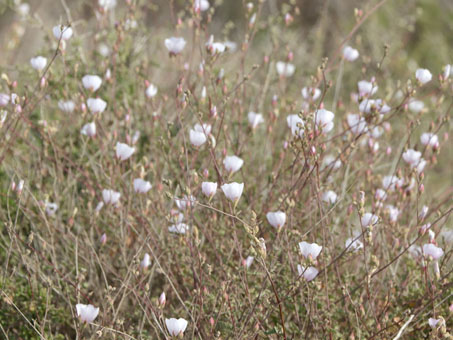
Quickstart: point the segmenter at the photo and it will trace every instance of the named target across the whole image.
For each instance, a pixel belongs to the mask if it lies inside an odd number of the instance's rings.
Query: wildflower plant
[[[451,141],[453,98],[452,60],[416,58],[398,44],[408,39],[391,39],[374,18],[400,9],[389,1],[365,1],[361,9],[347,9],[338,24],[339,32],[331,31],[329,2],[315,27],[300,29],[304,10],[293,1],[236,1],[234,18],[224,21],[227,1],[202,0],[186,1],[99,0],[89,1],[64,2],[66,16],[43,23],[23,1],[8,2],[9,10],[17,16],[17,25],[43,30],[44,40],[22,63],[0,64],[0,141],[1,228],[0,331],[6,338],[55,339],[171,339],[395,339],[452,338],[452,280],[453,190]],[[427,12],[401,13],[401,20],[412,24]],[[13,36],[4,50],[15,46]]]

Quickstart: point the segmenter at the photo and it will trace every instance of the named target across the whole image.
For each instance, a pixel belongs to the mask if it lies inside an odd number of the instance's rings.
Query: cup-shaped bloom
[[[189,225],[188,225],[184,223],[178,223],[173,225],[172,225],[169,227],[168,228],[169,232],[179,234],[184,234],[190,229]]]
[[[254,257],[252,256],[248,256],[244,261],[244,265],[248,270],[252,264],[254,260]]]
[[[55,214],[58,209],[58,205],[56,203],[46,202],[45,207],[46,214],[49,216],[54,216]]]
[[[311,243],[311,244],[304,241],[303,241],[299,243],[300,253],[306,258],[310,258],[310,257],[314,260],[317,258],[321,251],[323,247],[315,243]]]
[[[443,67],[443,76],[444,80],[448,78],[449,78],[450,75],[453,74],[453,65],[448,64]]]
[[[131,157],[134,152],[135,152],[135,148],[128,145],[124,143],[117,142],[116,147],[116,157],[122,161],[126,160]]]
[[[401,179],[395,176],[384,176],[382,183],[384,190],[394,191],[397,188],[401,188],[404,183],[404,179]]]
[[[192,145],[196,147],[199,147],[204,144],[207,140],[206,134],[203,132],[201,132],[191,129],[189,134],[189,138]]]
[[[226,170],[231,174],[237,172],[242,166],[244,162],[242,159],[234,155],[232,156],[226,156],[223,162],[224,165]]]
[[[64,25],[53,26],[53,31],[54,37],[58,40],[69,40],[71,37],[73,33],[73,31],[71,27],[63,26]]]
[[[424,145],[428,145],[434,148],[436,148],[440,145],[439,144],[438,136],[432,133],[423,133],[420,138],[421,143]]]
[[[76,307],[77,316],[81,319],[81,321],[89,323],[93,322],[95,320],[99,313],[99,308],[95,308],[93,305],[89,304],[88,305],[82,304],[77,304]]]
[[[30,59],[30,63],[33,69],[38,70],[36,71],[41,71],[46,67],[47,63],[47,58],[40,56],[38,56]]]
[[[117,1],[115,0],[98,0],[99,7],[103,9],[105,11],[113,9],[117,5]]]
[[[217,188],[217,183],[215,182],[203,182],[202,185],[202,190],[203,194],[210,198],[211,198],[215,195]]]
[[[433,329],[437,328],[437,325],[443,320],[441,319],[429,318],[428,321],[429,326]]]
[[[349,46],[345,46],[343,50],[343,57],[348,61],[355,61],[359,56],[359,51]]]
[[[285,212],[279,211],[275,212],[268,212],[266,215],[266,217],[268,221],[274,228],[279,229],[285,224],[286,220],[286,216]]]
[[[294,136],[298,136],[302,137],[304,133],[304,123],[302,119],[298,115],[294,114],[287,116],[287,122],[288,126],[291,130],[292,135]]]
[[[375,215],[371,213],[365,213],[361,218],[361,223],[362,227],[368,227],[374,225],[378,222],[378,216]]]
[[[305,266],[297,265],[297,268],[299,276],[303,276],[306,281],[309,282],[313,280],[318,275],[319,271],[317,268],[311,266],[307,268],[303,267]]]
[[[385,190],[379,188],[379,189],[376,190],[375,195],[375,199],[379,201],[385,201],[387,197],[387,195],[385,191]]]
[[[223,184],[221,188],[227,198],[232,201],[235,202],[239,200],[241,196],[243,191],[244,185],[243,183],[231,182],[233,183]]]
[[[295,70],[295,65],[294,65],[290,63],[286,63],[282,61],[280,61],[276,63],[276,69],[279,76],[284,77],[290,77],[294,74]]]
[[[106,108],[107,104],[107,102],[106,102],[100,98],[90,98],[88,99],[87,100],[87,104],[88,108],[92,114],[102,113]]]
[[[261,123],[265,122],[264,121],[263,115],[261,113],[249,112],[248,115],[248,121],[251,128],[254,129]]]
[[[371,82],[370,82],[363,80],[358,82],[358,87],[359,95],[363,97],[364,96],[370,96],[376,93],[379,87]]]
[[[195,131],[204,133],[205,135],[209,135],[211,132],[212,126],[210,124],[204,123],[202,125],[198,123],[196,125],[195,123],[194,129]]]
[[[9,104],[11,98],[9,97],[11,96],[5,93],[0,93],[0,107],[3,107]]]
[[[184,197],[182,198],[175,198],[175,202],[179,210],[184,210],[191,206],[193,206],[196,201],[195,197],[191,195],[190,196],[184,195]]]
[[[95,75],[85,75],[82,79],[82,83],[84,88],[89,90],[89,91],[93,92],[97,91],[100,87],[102,83],[102,79],[99,76]]]
[[[426,166],[426,160],[422,159],[420,159],[420,161],[416,167],[417,173],[419,174],[423,171],[425,166]]]
[[[141,268],[144,269],[148,268],[151,264],[150,256],[147,252],[146,254],[145,252],[144,257],[141,262],[140,265]]]
[[[71,100],[65,101],[61,100],[58,102],[58,106],[60,110],[66,113],[71,113],[74,111],[75,107],[75,103]]]
[[[354,251],[352,252],[358,251],[358,250],[363,248],[363,243],[358,239],[356,239],[356,235],[354,238],[348,238],[345,243],[345,248],[349,250],[350,251]]]
[[[209,9],[210,5],[208,0],[194,0],[194,7],[195,11],[205,11]]]
[[[332,130],[334,126],[334,122],[333,121],[335,116],[333,112],[323,109],[319,109],[315,114],[315,122],[318,127],[322,130],[322,132],[326,133]]]
[[[417,69],[415,75],[416,78],[422,85],[427,83],[427,82],[431,81],[432,77],[432,76],[431,72],[427,69],[423,69],[419,68],[421,69]]]
[[[444,252],[441,248],[431,243],[430,243],[423,245],[423,253],[427,256],[431,257],[432,259],[437,260],[441,257],[443,256]]]
[[[412,167],[416,167],[419,163],[421,158],[421,152],[411,149],[409,149],[403,153],[402,157],[404,161]]]
[[[145,93],[148,98],[152,98],[153,97],[157,94],[158,90],[158,89],[155,85],[151,84],[146,88],[146,89]]]
[[[179,54],[184,48],[186,44],[186,42],[184,38],[180,37],[173,37],[165,39],[165,45],[168,50],[171,54]]]
[[[429,210],[429,207],[425,205],[424,205],[421,210],[419,214],[419,219],[422,220],[426,217]]]
[[[117,204],[119,201],[121,194],[112,190],[108,189],[104,189],[102,192],[103,201],[107,204]]]
[[[319,98],[321,94],[321,90],[317,88],[305,87],[303,87],[301,91],[302,97],[306,100],[314,101]]]
[[[182,318],[177,319],[173,318],[169,318],[171,319],[165,319],[167,329],[170,335],[175,337],[181,335],[179,334],[183,334],[187,327],[188,323],[188,321]]]
[[[94,137],[96,134],[96,126],[95,122],[91,122],[84,125],[81,130],[81,134],[86,135],[90,137]]]
[[[330,204],[334,204],[335,203],[337,199],[337,195],[334,191],[330,190],[323,193],[322,198],[323,201]]]
[[[386,209],[389,215],[389,218],[391,222],[395,222],[397,221],[400,214],[400,210],[392,205],[387,205]]]
[[[411,112],[416,113],[417,113],[421,112],[424,108],[424,102],[419,100],[411,100],[408,104],[408,108]]]
[[[140,178],[136,178],[135,180],[134,178],[133,184],[135,192],[140,193],[147,193],[152,187],[151,183]]]

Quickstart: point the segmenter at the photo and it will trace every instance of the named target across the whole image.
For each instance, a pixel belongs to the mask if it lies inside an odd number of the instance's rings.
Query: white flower
[[[366,213],[362,216],[361,221],[361,225],[364,227],[366,227],[374,225],[378,222],[378,216],[375,215],[371,213]]]
[[[423,254],[424,252],[425,256],[429,256],[433,258],[434,260],[438,260],[439,258],[443,256],[444,252],[441,248],[431,243],[423,245]]]
[[[429,207],[425,205],[424,205],[421,210],[419,214],[419,219],[422,220],[426,217],[429,210]]]
[[[30,5],[27,3],[22,3],[18,5],[17,8],[18,13],[23,17],[27,16],[29,13],[30,9]]]
[[[424,104],[422,101],[416,100],[411,100],[408,105],[409,110],[414,113],[418,113],[422,111],[424,108]]]
[[[315,122],[318,127],[325,133],[326,133],[332,130],[334,126],[334,122],[333,121],[335,116],[333,112],[323,109],[321,109],[316,112],[315,113]]]
[[[187,230],[188,231],[190,227],[187,224],[183,223],[178,223],[174,225],[172,225],[169,227],[168,228],[169,232],[174,233],[181,234],[185,234]]]
[[[413,150],[414,149],[409,149],[403,153],[402,157],[404,161],[412,167],[416,167],[419,163],[421,158],[421,152]]]
[[[323,201],[330,204],[334,204],[335,203],[337,199],[337,195],[334,191],[330,190],[324,193],[323,192],[322,199]]]
[[[71,27],[68,27],[61,25],[57,26],[54,26],[53,29],[53,33],[55,38],[57,39],[66,40],[70,39],[73,33],[73,31]]]
[[[102,192],[103,200],[106,204],[117,204],[119,201],[121,194],[112,190],[108,189],[104,189]]]
[[[302,119],[298,115],[294,114],[287,116],[287,122],[288,126],[291,130],[293,136],[298,136],[302,137],[304,133],[304,123]]]
[[[233,183],[223,184],[221,188],[227,198],[234,202],[235,201],[239,200],[241,196],[243,191],[244,185],[245,184],[241,183],[231,182]]]
[[[423,133],[420,138],[421,143],[424,145],[428,145],[432,147],[436,148],[440,145],[439,144],[438,136],[432,133]]]
[[[337,158],[332,155],[326,155],[323,160],[322,164],[322,168],[331,168],[334,170],[336,170],[340,168],[342,164],[341,160],[339,159],[335,159]]]
[[[186,44],[186,42],[184,38],[180,37],[173,37],[165,39],[165,45],[169,52],[173,54],[179,54],[184,48]]]
[[[205,11],[209,9],[210,5],[208,0],[194,0],[194,6],[195,10]]]
[[[87,104],[88,108],[92,114],[101,113],[104,111],[107,105],[107,102],[106,102],[100,98],[90,98],[87,100]]]
[[[188,324],[188,321],[182,318],[177,319],[173,318],[169,318],[171,319],[165,319],[166,326],[168,331],[171,336],[179,336],[179,335],[184,333]]]
[[[194,127],[194,130],[198,132],[202,132],[208,135],[211,133],[211,128],[212,128],[210,124],[205,123],[201,125],[197,123]]]
[[[93,92],[97,91],[100,87],[102,83],[102,79],[99,76],[95,75],[85,75],[82,79],[82,83],[84,88],[89,90],[92,92]]]
[[[116,0],[98,0],[98,2],[99,6],[105,10],[105,11],[113,9],[116,5],[117,4]]]
[[[415,75],[416,78],[422,85],[427,83],[427,82],[431,81],[432,77],[432,76],[431,72],[427,69],[417,69]]]
[[[285,224],[286,220],[286,216],[285,212],[279,211],[275,212],[268,212],[266,215],[266,217],[269,223],[275,228],[280,229]]]
[[[255,129],[259,124],[264,122],[263,116],[261,113],[249,112],[248,115],[248,122],[252,129]]]
[[[453,74],[452,66],[453,68],[453,66],[449,64],[448,64],[443,67],[443,78],[446,79],[452,74]]]
[[[347,122],[350,128],[352,133],[356,134],[360,134],[364,133],[369,130],[366,122],[365,119],[358,114],[348,114],[347,117]]]
[[[135,180],[134,178],[133,184],[135,192],[140,193],[147,193],[152,187],[151,183],[140,178],[136,178]]]
[[[99,212],[103,207],[104,206],[104,202],[102,201],[100,201],[97,205],[95,209],[96,212]]]
[[[387,210],[389,214],[390,221],[392,222],[396,222],[398,219],[400,213],[399,209],[395,207],[392,205],[387,205]]]
[[[99,44],[98,48],[98,52],[104,57],[106,57],[110,55],[110,50],[108,46],[106,44],[102,43],[100,44]]]
[[[236,51],[237,47],[237,43],[230,41],[225,41],[224,44],[228,50],[228,51],[232,53]]]
[[[363,80],[358,82],[358,88],[360,97],[361,96],[368,96],[372,95],[376,93],[379,87],[371,82],[370,82]]]
[[[302,276],[303,274],[304,279],[308,282],[312,281],[317,276],[319,272],[316,268],[311,266],[305,269],[306,268],[298,264],[297,267],[298,272],[299,276]]]
[[[344,59],[345,59],[352,62],[353,61],[355,61],[359,56],[359,51],[349,46],[345,46],[343,50],[343,55]]]
[[[382,183],[384,190],[394,191],[397,187],[402,187],[403,183],[404,185],[404,180],[399,178],[395,176],[385,176],[382,181]]]
[[[91,122],[84,125],[81,130],[81,134],[86,135],[90,137],[94,137],[96,134],[96,126],[95,122]]]
[[[276,69],[279,76],[286,77],[290,77],[294,74],[295,70],[295,66],[294,65],[290,63],[287,63],[280,61],[276,63]]]
[[[151,84],[146,88],[146,89],[145,93],[148,98],[152,98],[153,97],[157,94],[158,90],[158,89],[155,85]]]
[[[202,190],[203,194],[210,198],[214,196],[216,192],[217,188],[217,182],[202,182]]]
[[[375,194],[375,198],[380,201],[385,201],[386,197],[387,199],[387,195],[385,191],[385,190],[378,188],[380,189],[377,189]]]
[[[422,159],[421,159],[416,168],[418,174],[419,174],[423,171],[425,166],[426,166],[426,160]]]
[[[61,100],[58,102],[58,106],[60,110],[67,113],[71,113],[73,112],[75,108],[75,104],[74,102],[70,100],[66,101]]]
[[[317,88],[304,87],[301,91],[302,96],[305,100],[309,100],[314,101],[319,98],[321,94],[321,90]]]
[[[243,262],[246,268],[249,269],[252,264],[254,260],[254,257],[252,256],[248,256]]]
[[[93,322],[95,320],[99,313],[99,308],[95,308],[93,305],[89,304],[90,305],[81,304],[77,304],[76,307],[77,315],[81,320],[81,321],[89,323]]]
[[[9,95],[4,93],[0,93],[0,107],[2,107],[8,105],[10,101],[10,97]]]
[[[191,129],[189,134],[189,138],[192,145],[196,147],[198,147],[202,145],[206,142],[207,138],[204,132],[194,131],[196,130]]]
[[[224,165],[226,170],[231,174],[237,172],[242,166],[244,162],[242,159],[234,155],[232,156],[226,156],[223,162]]]
[[[388,105],[383,102],[382,99],[365,99],[360,102],[359,107],[360,112],[367,113],[373,112],[377,112],[383,114],[388,113],[391,109]]]
[[[442,319],[439,319],[429,318],[428,323],[429,325],[432,329],[437,328],[438,323],[442,321]]]
[[[182,198],[175,198],[175,202],[179,210],[184,210],[193,205],[196,201],[195,197],[191,195],[190,196],[184,195],[184,197]]]
[[[47,58],[40,56],[38,56],[30,59],[30,63],[33,69],[40,71],[41,71],[46,67],[47,63]]]
[[[128,145],[124,143],[117,142],[116,147],[116,157],[121,160],[123,161],[126,160],[131,157],[134,152],[135,152],[135,148]]]
[[[148,268],[151,264],[150,256],[147,252],[146,254],[145,252],[144,257],[140,264],[141,268],[144,269]]]
[[[313,243],[311,244],[304,241],[299,243],[299,246],[301,254],[306,258],[307,258],[311,257],[314,261],[317,258],[320,253],[322,249],[322,246],[318,245],[319,244]]]
[[[211,53],[213,55],[222,53],[226,50],[226,46],[223,43],[219,42],[214,42],[213,40],[214,38],[212,34],[209,40],[206,44],[206,46]]]
[[[56,212],[58,209],[58,205],[56,203],[46,202],[45,206],[45,210],[48,216],[54,216]]]
[[[359,239],[355,239],[358,237],[355,235],[354,234],[354,238],[348,238],[345,243],[345,248],[349,250],[354,252],[358,250],[363,248],[363,244]]]

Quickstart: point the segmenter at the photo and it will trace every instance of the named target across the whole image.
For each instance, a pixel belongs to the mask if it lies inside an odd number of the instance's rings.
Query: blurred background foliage
[[[438,71],[439,65],[451,63],[453,47],[453,0],[387,0],[385,4],[369,18],[354,37],[357,43],[362,43],[370,54],[381,55],[383,44],[389,44],[391,57],[397,62],[403,62],[400,69],[406,69],[407,63],[414,68],[419,65]],[[45,33],[49,33],[54,24],[59,22],[64,23],[76,18],[72,23],[78,33],[83,32],[85,26],[84,22],[94,21],[98,1],[90,0],[31,0],[29,13],[35,25],[20,25],[21,18],[16,11],[20,0],[0,0],[0,47],[0,65],[4,67],[26,61],[36,53],[43,44]],[[261,18],[265,21],[278,12],[290,12],[295,19],[289,29],[294,33],[290,37],[304,44],[310,41],[310,58],[317,59],[330,55],[338,42],[347,35],[355,23],[353,12],[357,8],[365,12],[376,5],[379,1],[347,0],[264,0],[265,4]],[[234,40],[240,37],[247,22],[244,16],[246,5],[249,1],[237,0],[209,0],[217,6],[210,25],[213,32],[228,31],[229,39]],[[154,29],[165,27],[170,30],[173,26],[169,19],[171,6],[177,16],[182,16],[192,0],[148,0],[138,2],[151,35]],[[121,11],[121,3],[126,0],[116,0],[120,6],[116,9]],[[269,32],[263,30],[262,34],[267,35]]]

